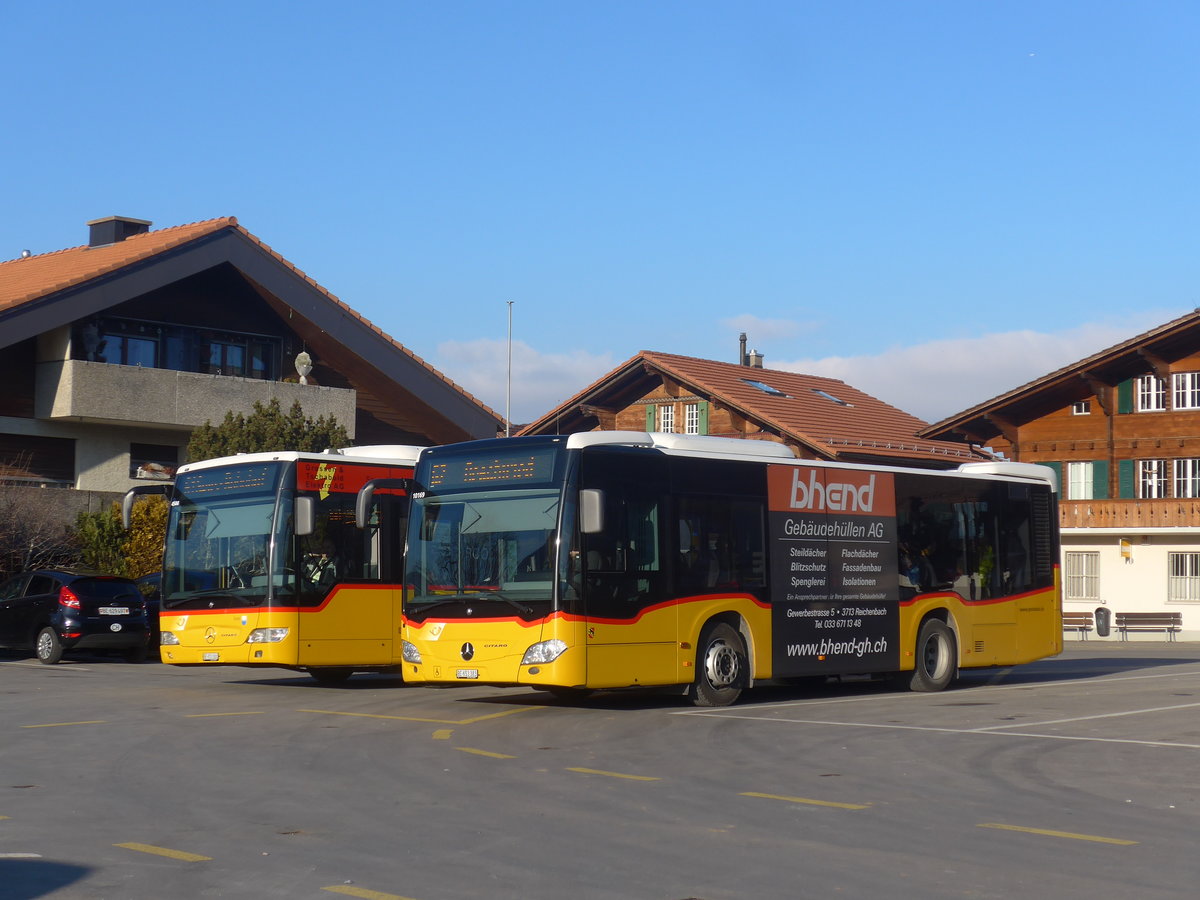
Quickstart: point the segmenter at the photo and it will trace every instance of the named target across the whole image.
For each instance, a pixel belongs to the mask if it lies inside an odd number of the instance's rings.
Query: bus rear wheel
[[[915,650],[914,669],[909,680],[909,689],[919,692],[935,692],[943,690],[953,682],[957,675],[957,648],[954,634],[947,624],[938,619],[925,620],[920,629]]]
[[[726,623],[718,623],[706,628],[702,633],[695,668],[695,678],[688,691],[688,698],[696,707],[719,707],[731,705],[737,700],[747,680],[748,662],[742,639],[736,630]]]

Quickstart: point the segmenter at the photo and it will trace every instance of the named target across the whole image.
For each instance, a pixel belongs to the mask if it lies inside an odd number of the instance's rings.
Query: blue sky
[[[153,220],[156,228],[234,214],[242,224],[384,330],[503,415],[506,410],[508,300],[513,302],[512,419],[535,418],[643,348],[734,362],[742,330],[771,367],[835,376],[932,422],[1198,307],[1200,4],[1190,0],[1140,2],[823,0],[783,2],[312,2],[84,3],[50,1],[7,8],[0,36],[0,69],[8,95],[0,158],[4,179],[0,260],[84,243],[87,220],[115,214]]]

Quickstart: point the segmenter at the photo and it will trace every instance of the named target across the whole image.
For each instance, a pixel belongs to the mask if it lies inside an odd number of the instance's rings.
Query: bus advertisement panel
[[[793,465],[768,465],[767,470],[771,554],[772,652],[775,678],[827,673],[850,674],[899,670],[899,591],[897,569],[894,477],[890,472],[831,469]]]

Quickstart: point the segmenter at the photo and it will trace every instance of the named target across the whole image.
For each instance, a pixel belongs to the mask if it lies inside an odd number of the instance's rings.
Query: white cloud
[[[831,357],[783,362],[768,360],[769,367],[836,378],[926,421],[935,422],[990,399],[1130,338],[1170,319],[1152,311],[1120,324],[1092,323],[1057,333],[1023,330],[967,338],[938,340],[910,346],[894,347],[874,355]]]
[[[791,338],[817,330],[820,326],[816,322],[763,318],[750,314],[744,314],[722,320],[720,324],[734,332],[747,334],[749,349],[756,349],[759,345],[782,338]]]
[[[541,353],[522,341],[513,341],[512,348],[511,416],[514,424],[526,424],[544,414],[613,369],[620,362],[610,354],[593,354],[578,350],[567,353]],[[470,341],[447,341],[438,345],[436,358],[429,362],[504,418],[507,404],[508,345],[506,340],[479,339]]]

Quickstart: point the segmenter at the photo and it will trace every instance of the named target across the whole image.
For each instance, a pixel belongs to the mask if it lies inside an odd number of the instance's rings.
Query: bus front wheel
[[[939,619],[932,618],[925,621],[920,628],[915,650],[914,669],[910,676],[908,685],[911,690],[919,692],[938,692],[949,686],[957,676],[957,649],[955,637],[950,627]]]
[[[705,629],[701,636],[695,668],[695,678],[688,691],[688,698],[695,706],[708,707],[719,707],[731,705],[737,700],[747,679],[748,662],[742,639],[736,630],[726,623],[718,623]]]

